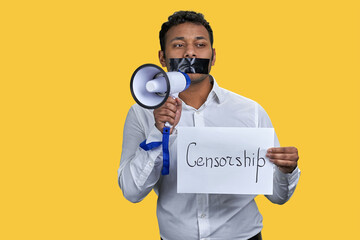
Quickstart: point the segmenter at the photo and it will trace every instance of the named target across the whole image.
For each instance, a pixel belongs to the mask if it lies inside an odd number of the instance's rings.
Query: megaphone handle
[[[172,128],[172,125],[168,122],[166,122],[165,125],[165,127]]]
[[[165,125],[163,129],[163,138],[162,142],[163,150],[163,166],[161,174],[164,175],[168,175],[169,173],[170,160],[169,159],[169,137],[172,126],[169,122],[165,122]],[[177,96],[178,98],[178,93],[173,94],[170,95],[174,100]]]

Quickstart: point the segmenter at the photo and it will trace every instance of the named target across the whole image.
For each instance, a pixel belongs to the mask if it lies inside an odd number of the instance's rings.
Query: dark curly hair
[[[160,29],[159,36],[161,48],[162,51],[165,51],[165,36],[169,29],[174,26],[184,23],[189,22],[196,24],[203,25],[207,30],[209,34],[209,36],[210,42],[212,47],[213,45],[213,32],[209,24],[205,19],[203,14],[194,12],[195,11],[180,11],[176,12],[172,15],[168,17],[168,21],[162,24],[161,31]]]

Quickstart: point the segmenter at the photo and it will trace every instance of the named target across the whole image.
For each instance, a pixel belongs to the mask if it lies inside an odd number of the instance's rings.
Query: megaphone
[[[137,103],[144,108],[151,109],[155,109],[159,107],[165,103],[169,96],[173,96],[183,91],[189,87],[190,83],[190,78],[187,74],[180,71],[178,72],[166,72],[160,67],[156,65],[152,64],[144,64],[136,69],[131,78],[130,87],[132,96]]]
[[[176,72],[166,72],[159,66],[152,64],[144,64],[136,69],[131,78],[130,87],[131,93],[135,101],[144,108],[151,109],[156,109],[164,104],[170,95],[173,96],[180,92],[181,92],[188,88],[190,84],[190,78],[187,74],[180,71]],[[170,162],[169,159],[169,137],[171,125],[167,121],[163,130],[163,137],[162,142],[158,142],[146,144],[146,140],[139,145],[146,151],[162,144],[163,152],[163,162],[162,175],[168,175]]]

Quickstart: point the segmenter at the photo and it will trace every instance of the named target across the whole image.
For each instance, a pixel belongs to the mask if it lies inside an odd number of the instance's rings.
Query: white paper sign
[[[177,150],[177,189],[178,193],[206,193],[229,194],[272,194],[273,190],[273,164],[265,157],[267,149],[274,146],[274,128],[239,128],[217,127],[178,127]]]

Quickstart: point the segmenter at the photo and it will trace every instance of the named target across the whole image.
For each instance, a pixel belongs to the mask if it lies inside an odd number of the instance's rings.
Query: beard
[[[209,77],[209,74],[205,74],[193,73],[188,73],[189,76],[191,81],[191,84],[198,84],[200,83]]]

